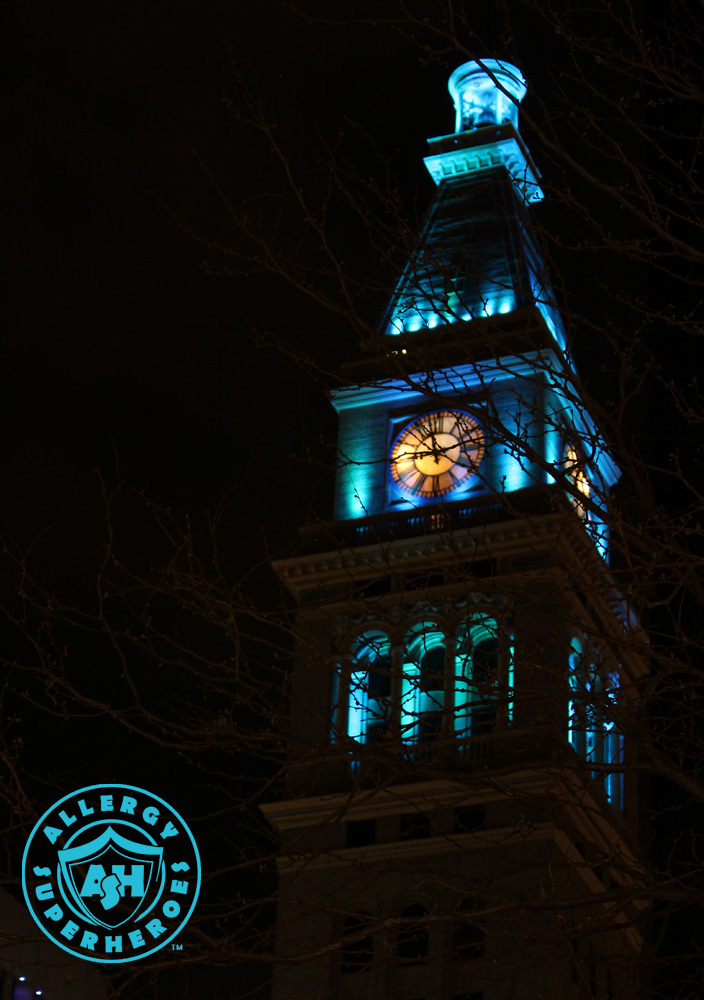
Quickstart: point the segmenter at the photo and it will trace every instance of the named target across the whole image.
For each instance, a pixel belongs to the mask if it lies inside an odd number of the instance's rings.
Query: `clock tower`
[[[627,738],[644,666],[633,650],[641,633],[609,574],[608,496],[620,473],[585,404],[532,220],[531,206],[542,199],[539,174],[518,131],[518,107],[527,87],[516,66],[489,58],[459,66],[448,82],[456,113],[454,133],[429,140],[427,167],[437,187],[426,225],[401,276],[367,360],[346,366],[344,387],[330,394],[339,419],[334,521],[302,532],[299,552],[274,567],[297,603],[297,647],[292,669],[287,787],[264,811],[281,839],[273,1000],[391,998],[395,1000],[636,999],[641,936],[637,892],[637,789],[627,765],[635,753]]]

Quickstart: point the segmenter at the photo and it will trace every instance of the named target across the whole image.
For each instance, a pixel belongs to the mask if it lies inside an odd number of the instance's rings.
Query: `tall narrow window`
[[[468,625],[460,626],[457,637],[458,641],[455,659],[455,731],[458,736],[467,737],[489,734],[496,726],[497,714],[499,670],[499,646],[497,625],[494,619],[481,616]]]
[[[564,466],[567,478],[577,494],[569,494],[570,499],[580,517],[586,520],[588,519],[588,512],[584,500],[590,498],[591,492],[591,485],[587,476],[583,457],[573,444],[568,444],[565,450]]]
[[[609,675],[608,683],[604,695],[604,763],[619,767],[623,764],[624,756],[624,738],[616,717],[620,682],[618,674],[614,672]],[[624,783],[622,771],[617,770],[606,775],[605,782],[605,788],[609,801],[614,808],[621,810],[624,805]]]
[[[397,941],[397,954],[399,961],[408,964],[421,963],[427,959],[429,947],[429,935],[427,923],[428,910],[418,903],[405,908],[400,916],[407,922],[399,931]]]
[[[583,645],[576,636],[571,641],[568,663],[568,676],[570,692],[570,697],[568,705],[568,739],[574,750],[582,756],[586,756],[586,686]]]
[[[388,636],[380,630],[371,630],[360,637],[352,648],[353,663],[350,677],[348,719],[348,736],[360,742],[370,744],[380,742],[387,735],[390,723],[391,667],[390,645]]]
[[[423,623],[414,627],[406,636],[406,652],[403,672],[401,730],[402,738],[408,742],[428,742],[437,740],[441,733],[443,717],[445,677],[445,636],[434,623]]]
[[[585,695],[584,714],[586,721],[585,744],[585,757],[587,761],[594,763],[602,763],[604,754],[603,707],[603,696],[601,678],[594,666],[590,665],[587,671],[585,681]],[[603,779],[603,772],[593,770],[592,777],[600,781]]]
[[[507,711],[507,720],[510,725],[513,721],[514,701],[515,677],[515,638],[513,632],[509,635],[508,658],[508,672]]]
[[[582,643],[579,639],[573,637],[569,657],[569,677],[570,697],[568,707],[568,738],[575,751],[589,763],[620,766],[623,762],[624,744],[622,732],[617,724],[615,716],[618,696],[619,680],[617,673],[612,673],[604,681],[598,667],[590,663],[585,655]],[[623,774],[619,771],[610,773],[596,768],[590,775],[602,784],[610,802],[617,809],[623,809]]]
[[[330,736],[331,742],[335,742],[346,732],[347,714],[347,710],[348,706],[344,704],[342,677],[342,670],[338,661],[334,668],[331,679],[331,727]]]
[[[453,957],[459,961],[468,961],[484,957],[485,951],[485,930],[478,921],[481,915],[483,904],[481,900],[472,898],[463,900],[459,909],[458,919],[454,925],[453,938]]]
[[[603,498],[588,475],[586,462],[582,451],[576,444],[569,444],[565,447],[563,465],[564,473],[574,492],[568,492],[568,499],[579,516],[602,557],[608,561],[609,547],[609,531],[603,517],[598,514],[596,508],[603,508]]]
[[[371,966],[373,955],[373,937],[365,932],[371,921],[369,914],[361,914],[357,916],[352,916],[345,919],[343,927],[343,939],[341,951],[341,973],[346,974],[352,974],[364,971]]]
[[[569,657],[569,675],[570,697],[568,711],[569,726],[568,738],[575,751],[586,760],[592,762],[601,762],[603,754],[602,703],[601,679],[598,670],[586,655],[582,641],[574,636],[571,642]]]

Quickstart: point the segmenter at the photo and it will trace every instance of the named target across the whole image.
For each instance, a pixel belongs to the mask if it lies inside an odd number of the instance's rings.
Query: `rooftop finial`
[[[518,104],[526,93],[526,84],[520,71],[512,64],[494,59],[485,59],[480,62],[472,61],[459,66],[451,75],[448,87],[456,108],[456,132],[470,131],[487,126],[509,123],[517,130],[518,122]]]

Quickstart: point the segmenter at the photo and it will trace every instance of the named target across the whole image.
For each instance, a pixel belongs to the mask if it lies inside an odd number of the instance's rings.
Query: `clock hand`
[[[433,457],[436,464],[439,464],[440,459],[444,454],[444,450],[441,449],[434,434],[431,434],[432,445],[431,448],[431,453]]]

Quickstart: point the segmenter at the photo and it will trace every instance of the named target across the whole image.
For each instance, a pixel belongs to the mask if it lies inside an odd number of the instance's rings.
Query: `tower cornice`
[[[467,132],[459,133],[428,139],[430,154],[423,160],[436,185],[447,179],[473,175],[484,171],[489,168],[504,166],[507,170],[518,190],[526,203],[536,203],[544,198],[539,182],[541,177],[522,139],[511,124],[505,124]]]
[[[561,370],[561,363],[556,354],[549,349],[526,352],[519,356],[513,354],[474,362],[439,366],[435,369],[419,371],[369,382],[350,385],[330,392],[329,397],[334,408],[339,413],[345,410],[376,403],[384,403],[398,400],[399,392],[433,396],[448,394],[454,397],[459,393],[485,391],[508,378],[540,379],[548,380]]]

